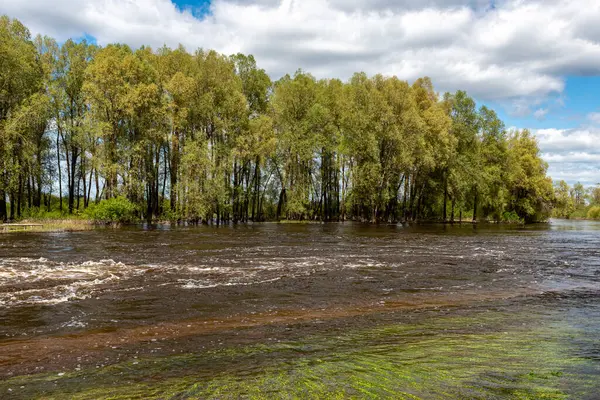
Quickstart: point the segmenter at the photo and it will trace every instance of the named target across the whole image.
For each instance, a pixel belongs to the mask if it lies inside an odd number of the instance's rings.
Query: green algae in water
[[[519,329],[517,323],[498,331],[503,319],[488,313],[470,317],[440,317],[427,324],[397,324],[369,329],[355,330],[342,335],[313,335],[296,342],[279,342],[163,358],[152,358],[59,376],[55,373],[13,378],[0,384],[0,393],[6,393],[10,387],[14,396],[24,398],[71,399],[212,399],[235,398],[260,399],[340,399],[345,398],[444,399],[449,398],[498,399],[551,399],[584,398],[597,390],[598,367],[583,358],[570,356],[569,345],[571,338],[580,336],[579,332],[556,319],[539,325],[536,329]],[[479,332],[473,333],[466,328],[478,326]]]

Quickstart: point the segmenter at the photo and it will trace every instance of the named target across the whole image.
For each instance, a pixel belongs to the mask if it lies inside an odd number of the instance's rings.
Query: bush
[[[587,218],[590,219],[600,219],[600,206],[594,206],[590,208],[587,214]]]
[[[524,222],[522,218],[514,211],[505,211],[502,215],[502,221],[510,223],[517,223],[521,224]]]
[[[98,204],[90,206],[86,211],[86,215],[95,222],[102,223],[130,223],[138,220],[138,211],[136,206],[124,197],[118,197],[111,199],[102,201]]]

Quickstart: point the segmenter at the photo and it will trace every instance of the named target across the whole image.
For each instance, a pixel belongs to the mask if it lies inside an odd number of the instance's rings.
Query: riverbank
[[[85,231],[93,229],[96,225],[93,221],[85,219],[72,219],[66,218],[64,219],[27,219],[12,223],[0,224],[0,234],[25,231],[29,232],[46,233],[66,232]]]
[[[22,232],[45,233],[73,232],[88,231],[100,227],[111,226],[115,227],[126,226],[143,226],[148,223],[143,221],[132,222],[125,224],[116,223],[110,224],[96,222],[90,219],[80,218],[63,218],[59,219],[45,218],[31,218],[8,223],[0,224],[0,234]],[[350,220],[344,221],[332,221],[328,222],[316,220],[288,220],[256,222],[250,222],[254,224],[308,225],[356,223],[375,226],[380,225],[486,225],[490,224],[495,225],[523,225],[523,223],[511,221],[496,222],[487,220],[475,221],[471,219],[464,219],[462,220],[448,221],[428,220],[399,222],[397,223],[378,223],[355,221]],[[191,226],[196,224],[185,222],[178,222],[164,221],[160,220],[152,223],[152,225],[163,226]],[[221,224],[222,226],[231,225],[231,223]]]

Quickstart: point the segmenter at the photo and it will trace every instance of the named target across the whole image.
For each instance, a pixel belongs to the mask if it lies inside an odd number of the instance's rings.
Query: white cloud
[[[212,48],[227,54],[241,52],[254,54],[260,64],[275,78],[302,68],[319,77],[347,78],[357,71],[398,76],[409,81],[425,75],[432,77],[438,91],[464,89],[478,99],[508,105],[510,114],[519,117],[531,115],[540,119],[564,100],[565,75],[600,75],[600,3],[596,0],[258,0],[212,0],[209,15],[197,19],[192,9],[181,10],[168,0],[3,0],[0,4],[0,12],[21,19],[35,33],[49,34],[61,41],[86,34],[93,36],[103,45],[112,42],[124,42],[134,47],[144,44],[158,47],[164,44],[174,47],[181,43],[191,50],[201,47]],[[600,180],[600,111],[587,115],[587,123],[578,128],[537,130],[537,135],[543,155],[550,165],[550,175],[555,179],[593,184]]]
[[[591,112],[593,113],[588,114],[587,119],[593,123],[599,125],[600,125],[600,112]]]
[[[543,158],[549,165],[549,174],[555,181],[564,180],[571,184],[578,182],[588,185],[594,185],[600,181],[600,128],[595,127],[572,129],[542,129],[535,131]]]
[[[541,150],[550,153],[578,152],[593,153],[600,153],[600,129],[593,129],[566,129],[562,130],[554,129],[541,129],[536,132],[540,141]]]
[[[538,108],[533,114],[533,115],[536,119],[541,120],[545,118],[549,111],[547,108]]]
[[[99,43],[124,42],[136,47],[146,43],[153,46],[184,44],[190,50],[200,47],[212,48],[225,53],[241,52],[254,54],[262,66],[276,78],[300,67],[320,77],[348,77],[355,71],[393,75],[409,80],[425,75],[431,76],[439,90],[465,89],[482,100],[538,99],[564,90],[563,76],[568,73],[583,74],[600,73],[600,32],[596,23],[600,18],[600,4],[594,0],[563,1],[553,0],[512,0],[494,1],[494,8],[488,0],[327,0],[214,0],[208,16],[198,20],[190,11],[182,11],[167,0],[4,0],[0,5],[0,12],[19,18],[36,32],[52,35],[60,40],[87,33],[97,38]]]

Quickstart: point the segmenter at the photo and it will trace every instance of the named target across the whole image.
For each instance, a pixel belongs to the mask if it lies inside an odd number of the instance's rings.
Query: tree
[[[457,142],[453,153],[449,158],[449,164],[446,173],[446,182],[448,193],[451,198],[452,205],[451,210],[451,220],[454,221],[456,202],[462,211],[471,199],[470,195],[476,192],[481,185],[480,171],[478,167],[479,163],[480,142],[478,136],[480,120],[477,113],[475,101],[463,91],[459,91],[452,95],[447,94],[445,99],[452,122],[451,131]],[[447,214],[444,210],[444,220]]]
[[[573,187],[571,190],[571,195],[573,199],[573,203],[575,208],[577,209],[585,206],[585,195],[586,191],[584,186],[579,182],[577,182]]]
[[[507,178],[510,209],[515,211],[526,222],[533,222],[546,219],[550,213],[554,196],[551,179],[546,176],[548,165],[539,156],[539,148],[536,140],[528,130],[513,131],[508,142],[508,167],[509,174]]]
[[[44,71],[38,54],[30,36],[29,30],[17,20],[12,20],[5,16],[0,16],[0,219],[6,221],[8,217],[6,198],[10,197],[10,218],[15,219],[15,211],[20,216],[24,189],[26,182],[30,182],[28,173],[33,169],[24,167],[28,163],[27,152],[36,142],[40,130],[45,131],[45,100],[42,95]],[[32,121],[27,120],[31,113],[35,114]]]
[[[600,186],[595,186],[595,187],[588,188],[589,192],[590,203],[596,205],[600,204]]]
[[[555,202],[554,206],[553,215],[560,218],[568,218],[575,210],[573,199],[571,196],[571,189],[567,183],[563,179],[554,187]]]
[[[125,198],[139,218],[182,220],[209,223],[259,221],[272,218],[394,222],[420,219],[454,221],[457,207],[462,221],[462,210],[473,209],[473,219],[521,219],[529,222],[546,218],[552,201],[565,215],[571,208],[585,206],[585,188],[578,183],[567,197],[562,183],[553,191],[533,135],[526,131],[508,133],[494,110],[480,107],[463,90],[440,97],[427,76],[410,84],[395,77],[357,73],[347,82],[336,79],[318,79],[300,70],[273,83],[251,54],[226,56],[213,51],[142,47],[136,50],[118,43],[102,48],[68,39],[60,48],[52,38],[38,36],[34,41],[23,24],[3,16],[0,20],[0,210],[0,219],[19,218],[25,209],[51,208],[53,189],[58,186],[58,210],[63,211],[63,182],[65,187],[69,214],[88,207],[91,200]]]
[[[79,43],[68,40],[61,46],[59,54],[51,55],[57,52],[55,44],[45,45],[51,49],[47,52],[51,58],[52,77],[49,83],[49,92],[52,99],[52,106],[57,138],[57,142],[63,149],[57,149],[59,175],[62,177],[60,153],[64,154],[67,171],[68,211],[71,215],[75,207],[75,196],[79,197],[79,189],[80,183],[83,179],[84,202],[87,202],[86,177],[89,169],[90,177],[93,172],[85,151],[93,150],[86,146],[92,144],[85,140],[90,133],[86,129],[85,120],[88,109],[83,90],[86,69],[97,47],[88,45],[85,40]],[[62,181],[59,193],[62,208]]]

